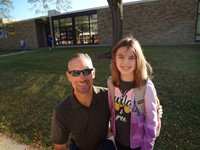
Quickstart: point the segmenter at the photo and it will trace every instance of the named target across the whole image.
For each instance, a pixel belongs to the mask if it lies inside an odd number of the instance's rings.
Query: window
[[[200,41],[200,0],[198,0],[198,6],[197,17],[196,30],[196,36],[195,40],[198,41]]]
[[[98,39],[97,22],[97,14],[91,14],[93,15],[81,16],[75,18],[75,22],[76,34],[77,44],[93,44],[98,43]]]
[[[72,14],[68,14],[64,16],[59,16],[53,17],[53,28],[55,39],[55,45],[60,45],[79,44],[97,44],[98,42],[98,37],[97,18],[97,14],[96,10],[92,10],[92,11],[81,12]]]
[[[58,20],[54,20],[53,22],[54,28],[59,27],[59,21]]]
[[[60,27],[71,26],[72,24],[72,18],[63,18],[65,19],[60,19]]]
[[[60,45],[61,44],[60,37],[60,32],[59,28],[55,28],[54,30],[55,40],[55,45]]]
[[[91,40],[92,40],[91,43],[98,43],[98,35],[97,20],[97,14],[94,14],[90,16],[90,26]]]

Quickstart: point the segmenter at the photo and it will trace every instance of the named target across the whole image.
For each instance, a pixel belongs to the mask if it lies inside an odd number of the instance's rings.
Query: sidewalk
[[[35,52],[43,50],[46,50],[46,48],[38,48],[40,49],[29,50],[21,51],[13,53],[4,54],[0,55],[0,58],[3,57],[15,55],[26,53]],[[0,150],[1,150],[1,149],[0,148]]]
[[[27,145],[19,143],[12,139],[11,139],[0,133],[0,150],[34,150],[32,149]]]
[[[0,55],[0,57],[3,57],[15,55],[24,53],[24,51],[19,52],[11,53]],[[1,150],[1,149],[0,148],[0,150]]]

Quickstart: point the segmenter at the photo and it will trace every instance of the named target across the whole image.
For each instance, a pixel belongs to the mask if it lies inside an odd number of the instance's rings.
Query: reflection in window
[[[75,20],[75,24],[76,34],[77,44],[88,44],[87,41],[87,36],[82,36],[85,34],[89,32],[89,20],[88,16],[78,16],[80,17],[76,17]]]
[[[200,14],[198,14],[197,27],[197,34],[200,34]]]
[[[197,18],[196,31],[196,41],[200,41],[200,1],[198,1],[198,9]]]
[[[59,27],[59,23],[58,20],[54,20],[53,22],[54,28]]]
[[[73,34],[72,27],[72,18],[63,18],[65,19],[60,19],[60,45],[74,44]]]
[[[90,32],[92,37],[91,38],[92,42],[91,40],[91,43],[98,43],[98,35],[97,20],[97,14],[94,14],[90,16]]]
[[[54,28],[54,33],[55,37],[54,35],[55,39],[55,45],[60,45],[61,44],[60,41],[60,32],[59,28]]]
[[[198,13],[200,13],[200,1],[198,1],[199,5],[198,3]]]
[[[66,34],[67,30],[66,32],[66,27],[62,27],[61,29],[60,27],[60,39],[61,45],[66,45],[67,43],[66,38]]]
[[[72,24],[72,18],[63,18],[65,19],[60,19],[60,27],[71,26]]]
[[[79,16],[75,15],[70,17],[65,18],[61,18],[53,20],[54,33],[55,39],[55,44],[58,45],[80,44],[97,44],[98,42],[98,37],[97,18],[97,14],[91,14],[89,15]]]
[[[75,18],[75,22],[76,26],[75,25],[76,33],[77,44],[85,44],[98,43],[97,28],[97,15],[95,14],[87,16],[80,16]]]
[[[80,17],[75,17],[75,25],[88,24],[89,24],[89,20],[88,16],[78,16]]]

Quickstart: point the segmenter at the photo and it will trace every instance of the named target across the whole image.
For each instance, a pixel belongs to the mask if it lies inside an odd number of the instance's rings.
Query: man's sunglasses
[[[68,74],[69,72],[72,76],[77,77],[81,74],[81,71],[83,75],[86,76],[90,74],[91,74],[91,73],[93,69],[85,69],[83,70],[76,70],[68,71]]]

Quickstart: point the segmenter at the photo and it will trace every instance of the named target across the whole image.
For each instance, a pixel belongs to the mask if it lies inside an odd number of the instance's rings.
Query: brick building
[[[0,49],[19,49],[19,40],[24,39],[26,42],[26,49],[35,49],[47,46],[46,41],[47,34],[53,34],[55,46],[82,45],[112,45],[112,20],[109,7],[102,7],[92,9],[53,15],[45,21],[39,18],[32,19],[15,22],[2,27],[0,29]],[[125,3],[123,7],[124,14],[123,27],[123,34],[131,33],[139,40],[141,44],[152,45],[158,44],[163,45],[186,44],[195,44],[200,42],[200,0],[144,0],[140,1]],[[1,35],[1,34],[5,34],[6,36]]]

